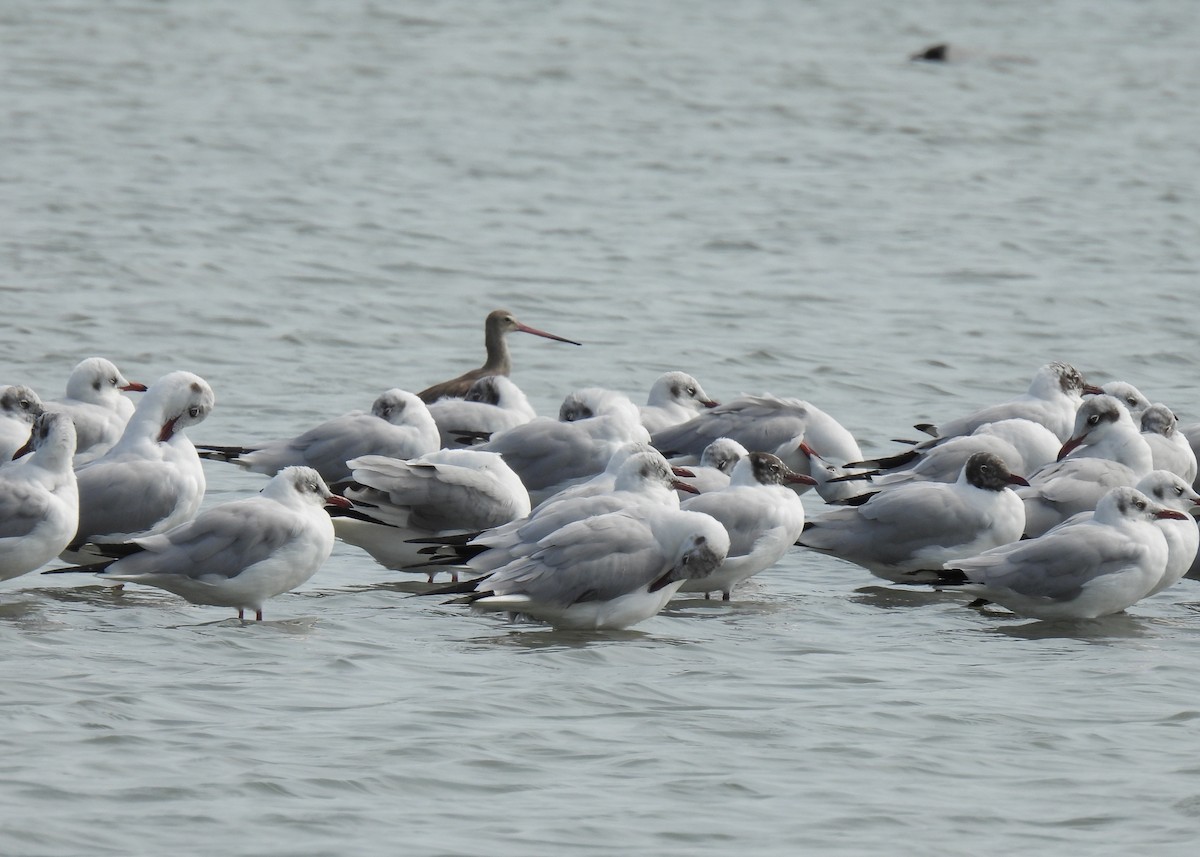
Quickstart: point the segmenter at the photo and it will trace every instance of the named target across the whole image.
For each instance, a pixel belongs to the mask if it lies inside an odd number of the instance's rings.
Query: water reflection
[[[881,609],[918,608],[939,603],[946,603],[955,594],[922,587],[880,586],[867,586],[856,589],[849,599],[853,602]]]
[[[1071,639],[1101,642],[1142,638],[1161,635],[1161,630],[1155,628],[1155,620],[1123,613],[1092,619],[1064,620],[1025,620],[1010,613],[988,608],[980,610],[980,613],[999,620],[1020,620],[1022,624],[1006,624],[984,629],[980,632],[1028,640],[1046,640]]]

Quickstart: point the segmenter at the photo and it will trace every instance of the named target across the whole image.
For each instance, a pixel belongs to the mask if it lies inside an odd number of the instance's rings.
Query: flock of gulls
[[[1116,613],[1194,573],[1200,534],[1195,520],[1198,426],[1180,430],[1173,412],[1122,381],[1094,388],[1068,363],[1039,367],[1025,394],[935,426],[919,424],[922,440],[905,442],[895,455],[867,461],[851,433],[820,408],[798,399],[746,394],[718,405],[689,374],[668,371],[655,382],[644,406],[609,388],[584,388],[567,395],[556,418],[538,416],[511,378],[507,334],[521,332],[577,345],[496,310],[485,319],[486,364],[420,393],[388,389],[366,410],[334,418],[291,438],[247,446],[195,445],[185,434],[209,415],[216,401],[210,385],[192,372],[173,371],[148,386],[130,381],[107,358],[86,358],[71,371],[64,398],[44,401],[26,385],[0,386],[0,581],[64,562],[41,573],[89,572],[110,580],[159,587],[197,604],[225,606],[261,619],[264,602],[309,580],[341,539],[389,569],[428,576],[424,591],[478,609],[580,630],[625,628],[655,615],[680,591],[730,599],[738,586],[798,546],[852,563],[894,584],[954,591],[1036,620],[1085,619]],[[224,461],[270,478],[260,493],[201,510],[206,485],[203,459]],[[823,508],[806,520],[804,501]]]

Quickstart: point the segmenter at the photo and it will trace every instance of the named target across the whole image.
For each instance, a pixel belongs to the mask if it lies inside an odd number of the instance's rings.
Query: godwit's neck
[[[488,324],[485,333],[485,345],[487,358],[483,368],[485,374],[491,374],[508,376],[511,372],[511,360],[505,333],[498,325]]]

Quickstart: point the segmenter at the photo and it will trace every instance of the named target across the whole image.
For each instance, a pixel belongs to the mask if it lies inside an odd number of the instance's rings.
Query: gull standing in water
[[[530,500],[522,482],[497,453],[444,449],[407,461],[371,455],[350,460],[353,481],[343,489],[343,495],[354,504],[351,509],[334,513],[334,527],[339,538],[368,552],[378,562],[388,569],[404,569],[429,559],[421,552],[426,544],[411,541],[478,532],[506,524],[530,514]],[[414,570],[429,573],[428,567]]]
[[[651,433],[685,422],[708,408],[716,407],[718,403],[708,397],[695,378],[681,371],[671,371],[660,376],[651,387],[646,404],[640,408],[641,418],[644,427]]]
[[[1060,450],[1058,461],[1045,466],[1031,475],[1028,486],[1017,491],[1026,508],[1026,535],[1035,538],[1078,512],[1093,510],[1101,497],[1112,487],[1131,486],[1154,468],[1151,449],[1134,424],[1128,410],[1112,396],[1099,395],[1091,398],[1080,408],[1072,434]]]
[[[809,457],[799,449],[802,442],[821,457],[838,464],[861,459],[861,450],[850,432],[827,413],[805,401],[765,395],[744,395],[710,409],[688,421],[652,434],[652,444],[670,458],[678,456],[696,456],[691,461],[697,460],[707,445],[718,438],[729,437],[750,451],[773,451],[794,471],[808,475]]]
[[[291,590],[310,579],[329,556],[334,542],[334,529],[325,505],[350,506],[344,498],[334,495],[313,468],[294,466],[282,469],[257,495],[213,506],[190,521],[161,534],[139,538],[119,547],[122,557],[68,571],[94,571],[106,579],[157,587],[179,595],[194,604],[235,607],[241,620],[245,610],[254,610],[256,620],[262,621],[262,605],[267,599]]]
[[[258,447],[199,445],[202,457],[212,460],[228,461],[254,472],[273,475],[285,466],[298,465],[315,468],[329,483],[350,477],[349,459],[372,454],[405,460],[432,452],[440,448],[438,430],[425,404],[414,394],[398,389],[390,389],[376,398],[369,412],[355,411],[322,423],[293,438],[269,442]]]
[[[79,507],[76,476],[72,464],[76,430],[66,414],[47,412],[36,416],[27,446],[17,452],[21,457],[0,467],[0,580],[5,580],[33,571],[60,554],[77,531]]]
[[[1020,539],[1024,526],[1024,505],[1010,486],[1026,484],[1024,479],[1011,473],[1001,458],[982,451],[969,457],[956,483],[908,482],[881,490],[859,506],[836,508],[807,524],[796,544],[858,564],[877,576],[895,582],[913,582],[912,572],[941,569],[945,562]]]
[[[22,385],[0,386],[0,464],[11,461],[15,453],[27,443],[31,435],[31,427],[35,417],[43,411],[43,404],[39,396],[29,387]]]
[[[626,442],[649,441],[649,435],[642,426],[637,407],[623,394],[600,388],[584,388],[567,396],[561,408],[559,420],[541,417],[503,432],[473,449],[500,453],[522,480],[535,504],[568,486],[588,479],[604,470],[615,451]]]
[[[691,474],[680,479],[701,494],[720,490],[728,486],[734,467],[749,454],[745,447],[730,438],[718,438],[707,445],[701,455],[698,465],[689,465],[687,469]],[[681,495],[680,500],[686,499]]]
[[[533,420],[537,415],[524,393],[507,377],[500,375],[489,375],[476,380],[470,387],[464,398],[445,397],[429,404],[428,409],[438,428],[442,448],[455,448],[469,446],[485,441],[495,434]]]
[[[935,586],[957,589],[1002,605],[1018,615],[1045,620],[1097,618],[1122,611],[1149,594],[1162,579],[1170,557],[1167,540],[1155,523],[1161,519],[1189,520],[1184,513],[1163,507],[1131,486],[1112,488],[1099,502],[1092,517],[1053,529],[1042,536],[995,548],[977,556],[950,562]]]
[[[498,309],[490,313],[485,320],[485,338],[486,360],[482,367],[464,373],[456,378],[433,385],[417,394],[427,404],[444,397],[462,397],[466,395],[472,383],[479,378],[490,375],[507,376],[511,374],[512,364],[506,338],[510,332],[522,332],[557,341],[577,345],[581,343],[522,324],[508,310]]]
[[[146,384],[128,381],[111,361],[101,357],[90,357],[77,364],[68,378],[65,398],[44,402],[44,409],[68,414],[75,426],[77,435],[76,465],[98,457],[112,447],[120,438],[135,409],[135,404],[121,392],[145,392]]]
[[[1159,402],[1146,408],[1140,418],[1141,434],[1151,448],[1154,468],[1167,470],[1177,473],[1189,482],[1195,481],[1197,474],[1197,458],[1186,437],[1178,429],[1178,421],[1174,413],[1166,406]]]
[[[455,556],[450,561],[463,562],[475,573],[490,573],[520,556],[527,555],[547,536],[575,521],[611,512],[658,508],[679,509],[679,502],[675,491],[681,484],[666,461],[656,450],[649,450],[630,455],[619,468],[612,490],[605,493],[551,499],[536,508],[526,517],[482,533],[465,545],[448,547]]]
[[[1153,521],[1163,534],[1168,546],[1168,562],[1162,578],[1147,594],[1152,595],[1174,584],[1187,574],[1197,558],[1197,552],[1200,547],[1200,529],[1191,516],[1200,504],[1200,495],[1179,475],[1167,470],[1158,469],[1151,472],[1138,481],[1135,488],[1154,501],[1165,507],[1185,514],[1185,520],[1170,518],[1159,518]],[[1073,525],[1094,517],[1094,510],[1076,514],[1058,526],[1063,527]]]
[[[856,461],[849,466],[891,469],[913,462],[921,453],[949,439],[972,434],[983,425],[1013,419],[1026,419],[1040,424],[1049,429],[1062,443],[1070,437],[1076,413],[1083,402],[1083,394],[1103,394],[1102,389],[1087,384],[1082,374],[1069,363],[1055,362],[1043,366],[1036,372],[1026,393],[1011,400],[983,408],[968,415],[937,425],[919,424],[914,427],[934,436],[934,440],[927,440],[899,454],[863,461]]]
[[[77,470],[80,509],[78,532],[67,549],[70,553],[86,542],[121,542],[162,532],[192,519],[201,506],[206,484],[203,468],[195,449],[183,430],[206,419],[216,401],[209,383],[190,372],[175,371],[154,382],[141,399],[120,440],[105,454]]]
[[[730,540],[723,526],[708,515],[666,508],[640,508],[635,511],[619,511],[575,521],[543,538],[528,555],[521,556],[477,583],[475,591],[459,601],[472,604],[473,609],[529,616],[560,629],[589,630],[623,629],[658,614],[686,580],[708,576],[722,563],[729,549]]]
[[[729,601],[734,588],[755,574],[775,564],[793,545],[803,530],[805,519],[804,509],[800,496],[785,486],[789,483],[815,484],[814,478],[793,472],[775,454],[754,452],[738,461],[726,488],[689,498],[679,507],[684,510],[708,514],[724,526],[730,538],[730,548],[724,561],[712,574],[683,581],[679,591],[692,592],[721,592],[723,600]]]

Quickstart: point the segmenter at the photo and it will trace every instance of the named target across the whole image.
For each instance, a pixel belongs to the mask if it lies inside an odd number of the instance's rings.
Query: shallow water
[[[0,12],[2,188],[0,377],[56,396],[77,359],[103,353],[140,381],[188,368],[212,382],[219,405],[192,439],[219,444],[281,437],[371,401],[385,387],[420,388],[478,364],[481,318],[497,305],[585,347],[514,337],[515,378],[543,414],[579,385],[607,385],[641,398],[660,371],[686,368],[718,399],[764,390],[808,399],[842,420],[869,452],[891,450],[913,422],[936,421],[1022,391],[1041,362],[1069,359],[1096,381],[1123,378],[1197,422],[1195,331],[1197,13],[1190,2],[1095,3],[687,4],[647,11],[642,4],[128,2],[120,4],[9,3]],[[343,546],[304,588],[270,602],[260,625],[154,591],[27,576],[0,587],[2,853],[35,855],[156,853],[359,854],[750,853],[931,853],[1189,853],[1200,814],[1193,667],[1200,652],[1200,592],[1190,580],[1110,620],[1059,625],[964,609],[961,599],[884,587],[856,567],[795,551],[725,605],[687,599],[631,631],[583,636],[512,624],[407,597],[412,586]],[[210,504],[258,490],[261,477],[210,464]],[[906,54],[945,38],[969,50],[962,63],[909,64]]]

